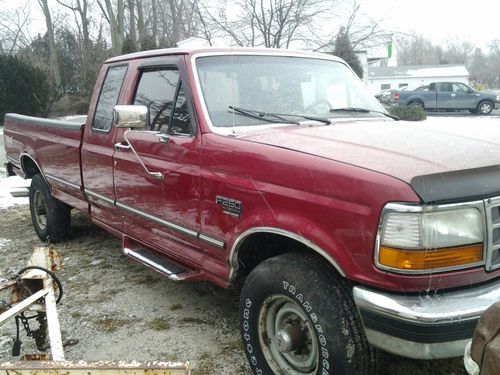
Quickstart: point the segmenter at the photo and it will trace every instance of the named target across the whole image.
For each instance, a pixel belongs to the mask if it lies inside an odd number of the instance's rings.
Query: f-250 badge
[[[242,202],[237,200],[228,198],[221,196],[216,196],[216,204],[222,206],[223,210],[224,213],[233,216],[237,217],[241,216],[242,210],[242,206],[243,208]]]

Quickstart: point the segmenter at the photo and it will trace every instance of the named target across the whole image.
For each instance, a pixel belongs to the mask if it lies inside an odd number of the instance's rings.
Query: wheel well
[[[424,104],[422,100],[418,99],[414,99],[409,102],[408,103],[409,107],[410,105],[414,105],[416,104],[421,105],[423,106]]]
[[[493,105],[493,102],[491,100],[487,99],[485,99],[481,100],[478,104],[478,106],[479,106],[484,103],[490,103],[488,104]]]
[[[296,252],[313,253],[321,257],[315,250],[295,239],[279,234],[262,232],[264,233],[255,233],[251,234],[244,239],[242,243],[238,246],[236,255],[237,257],[238,267],[236,273],[233,277],[236,282],[243,282],[253,269],[262,262],[272,257],[287,253]],[[332,265],[328,260],[322,257],[330,266]],[[338,271],[332,266],[331,268],[336,272]]]
[[[35,175],[41,173],[41,172],[37,165],[30,157],[24,156],[23,156],[21,160],[22,171],[23,170],[25,174],[26,179],[27,178],[31,178]]]

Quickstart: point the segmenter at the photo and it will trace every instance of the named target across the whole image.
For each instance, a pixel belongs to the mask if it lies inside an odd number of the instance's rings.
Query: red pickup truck
[[[108,59],[99,75],[86,121],[76,122],[42,119],[8,113],[5,119],[5,141],[9,171],[32,179],[29,195],[34,227],[41,240],[59,241],[69,234],[72,207],[89,215],[95,224],[123,239],[123,253],[174,280],[208,280],[222,287],[242,285],[240,305],[241,334],[247,358],[255,374],[373,374],[374,347],[412,358],[438,358],[462,355],[481,313],[500,298],[500,133],[497,125],[484,122],[467,127],[456,124],[407,123],[389,116],[345,63],[330,55],[274,50],[234,49],[172,50],[149,51]]]

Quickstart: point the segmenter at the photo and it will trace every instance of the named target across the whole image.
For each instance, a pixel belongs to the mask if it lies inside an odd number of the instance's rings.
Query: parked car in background
[[[463,83],[457,82],[435,82],[412,91],[407,91],[399,90],[394,92],[389,99],[389,104],[401,106],[419,106],[427,110],[453,111],[454,110],[468,110],[472,113],[476,113],[482,115],[489,115],[500,103],[500,96],[478,91]]]
[[[409,90],[409,86],[404,86],[406,87],[399,88],[398,90],[394,89],[386,89],[382,90],[377,94],[375,96],[378,101],[383,104],[390,104],[391,98],[392,95],[397,91],[404,91]]]

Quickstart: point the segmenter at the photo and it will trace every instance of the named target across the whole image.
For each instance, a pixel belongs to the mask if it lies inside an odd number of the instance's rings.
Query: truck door
[[[93,219],[99,221],[101,225],[106,225],[116,229],[121,229],[122,221],[114,204],[113,167],[112,162],[113,149],[116,127],[112,126],[114,106],[118,103],[122,86],[127,70],[127,65],[106,66],[103,68],[95,86],[102,89],[98,92],[94,92],[87,121],[82,148],[82,171],[85,193],[91,205],[91,215]]]
[[[200,253],[197,246],[200,223],[200,142],[182,70],[181,59],[173,57],[144,63],[136,67],[135,89],[129,103],[148,106],[150,113],[150,130],[130,130],[120,129],[115,140],[114,169],[114,180],[116,204],[123,219],[123,229],[126,234],[153,248],[190,263],[202,263],[199,259]],[[138,157],[131,150],[129,144],[135,149]],[[148,172],[160,172],[155,175]],[[125,133],[129,143],[126,142]]]
[[[449,109],[451,104],[452,84],[448,82],[444,82],[436,84],[437,91],[436,98],[436,109],[438,110],[442,110]]]
[[[477,104],[477,98],[476,93],[463,83],[452,83],[452,91],[450,97],[450,104],[449,109],[475,109]]]

